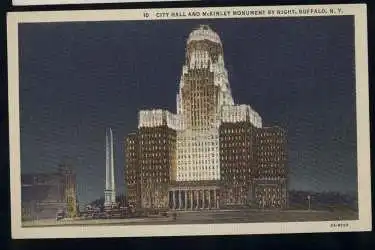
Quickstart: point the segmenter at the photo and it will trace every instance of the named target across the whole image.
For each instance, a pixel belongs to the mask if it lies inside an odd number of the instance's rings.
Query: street
[[[298,222],[321,221],[355,220],[357,219],[357,213],[344,211],[339,212],[321,211],[296,210],[280,211],[239,210],[238,210],[229,210],[225,211],[190,211],[177,213],[176,221],[172,216],[166,217],[129,218],[119,219],[92,219],[88,220],[78,219],[66,219],[58,221],[52,219],[22,222],[24,227],[66,226],[79,225],[153,225],[178,224],[201,224],[224,223],[248,223],[271,222]]]

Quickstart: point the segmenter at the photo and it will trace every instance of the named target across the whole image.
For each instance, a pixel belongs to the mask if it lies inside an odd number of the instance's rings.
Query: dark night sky
[[[124,192],[124,137],[137,128],[137,113],[140,108],[165,108],[175,111],[175,97],[183,64],[186,40],[189,32],[200,24],[209,24],[222,38],[224,49],[224,57],[235,102],[249,104],[262,115],[265,126],[279,125],[287,129],[291,189],[319,191],[355,192],[357,188],[354,56],[354,34],[353,17],[329,17],[223,20],[191,20],[144,22],[99,22],[22,24],[19,29],[20,49],[21,157],[22,173],[55,170],[60,161],[67,157],[73,161],[77,172],[79,199],[84,203],[103,195],[105,182],[105,129],[110,126],[114,129],[116,180],[119,194]]]

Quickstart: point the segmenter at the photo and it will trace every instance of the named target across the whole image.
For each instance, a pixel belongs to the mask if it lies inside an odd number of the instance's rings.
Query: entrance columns
[[[187,210],[188,206],[187,205],[187,190],[185,190],[184,193],[184,201],[185,201],[184,205],[184,209]]]
[[[182,207],[182,200],[181,197],[182,199],[181,194],[181,189],[179,189],[178,192],[178,209],[181,209]]]
[[[202,192],[202,209],[206,208],[205,207],[205,189],[203,189]]]
[[[211,209],[211,191],[209,188],[208,193],[208,209]]]
[[[184,187],[172,188],[169,192],[171,196],[172,200],[170,202],[170,206],[171,210],[193,210],[208,209],[206,210],[215,209],[219,209],[220,205],[219,189],[215,187],[207,187],[198,186],[194,187]]]
[[[175,190],[172,191],[173,197],[173,210],[176,209],[176,197]]]
[[[193,197],[194,191],[192,190],[190,190],[190,209],[193,210]]]
[[[217,198],[216,193],[216,189],[214,189],[214,208],[218,208],[216,207],[217,203],[216,202]]]
[[[199,190],[196,190],[195,194],[196,192],[196,209],[200,208],[199,207]]]

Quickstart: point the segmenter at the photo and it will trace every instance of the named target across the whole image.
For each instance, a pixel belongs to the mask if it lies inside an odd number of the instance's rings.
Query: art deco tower
[[[201,25],[190,33],[187,39],[185,54],[176,100],[177,114],[160,109],[139,110],[138,132],[129,135],[126,141],[127,175],[128,196],[131,204],[144,209],[156,209],[189,210],[229,208],[245,206],[259,208],[283,208],[287,205],[286,164],[286,135],[283,129],[276,127],[263,127],[262,118],[249,104],[236,104],[233,99],[227,71],[225,67],[222,42],[218,34],[206,25]]]
[[[105,200],[104,205],[106,206],[110,206],[115,203],[116,192],[115,192],[114,171],[114,162],[113,141],[113,136],[112,129],[109,129],[106,133],[106,177],[105,196]]]
[[[220,120],[221,110],[224,105],[232,105],[234,104],[228,79],[228,74],[224,64],[223,47],[220,38],[209,26],[202,25],[197,29],[193,30],[188,37],[186,52],[179,89],[177,96],[177,114],[180,118],[181,122],[181,129],[178,133],[177,140],[177,156],[178,160],[176,181],[220,180],[219,146],[219,139],[218,128],[220,124]]]

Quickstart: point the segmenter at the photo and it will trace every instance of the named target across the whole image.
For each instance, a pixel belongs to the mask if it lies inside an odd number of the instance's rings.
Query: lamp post
[[[309,195],[307,195],[308,205],[308,210],[312,209],[311,208],[311,196]]]

